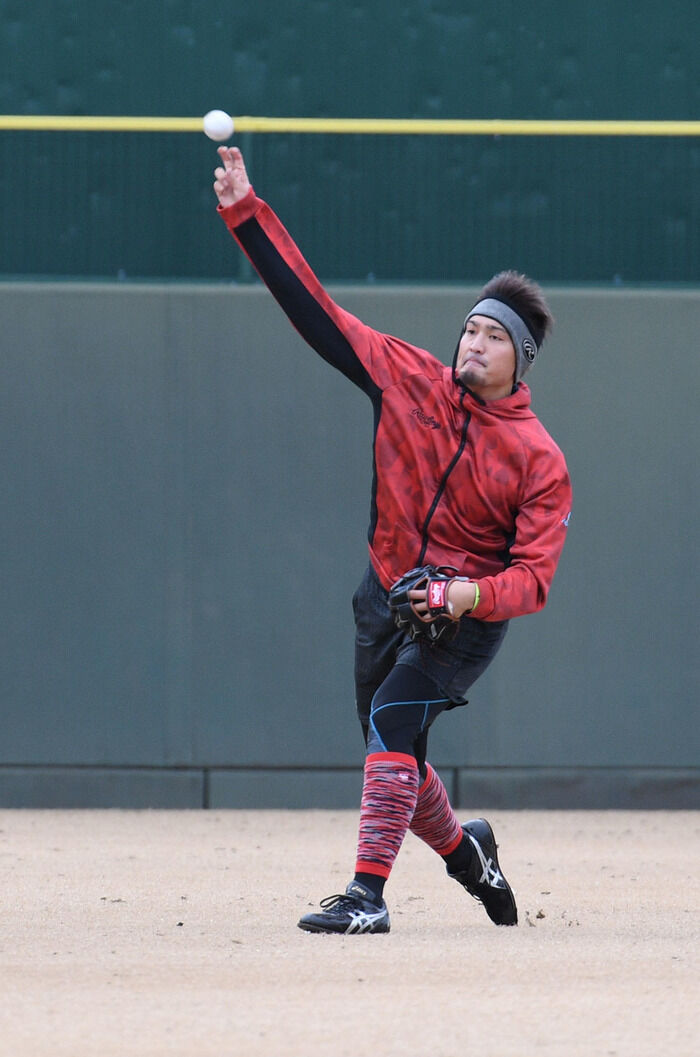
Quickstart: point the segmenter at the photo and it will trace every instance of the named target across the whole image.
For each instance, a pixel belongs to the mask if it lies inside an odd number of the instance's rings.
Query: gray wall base
[[[362,784],[361,768],[304,769],[300,768],[176,768],[0,767],[0,808],[54,808],[291,809],[355,809],[359,807]],[[582,810],[591,809],[700,810],[700,768],[465,768],[443,767],[438,769],[453,803],[460,809],[539,809]]]
[[[630,768],[534,768],[466,768],[457,770],[457,791],[453,801],[459,805],[507,809],[548,809],[571,810],[600,809],[700,809],[700,769]]]
[[[120,808],[128,809],[149,808],[201,808],[205,801],[205,772],[201,769],[54,767],[4,767],[0,768],[0,806],[7,808]]]
[[[362,769],[353,769],[294,770],[284,769],[237,770],[214,769],[210,772],[209,787],[209,806],[213,808],[289,808],[298,809],[319,808],[338,809],[359,807],[362,790]]]

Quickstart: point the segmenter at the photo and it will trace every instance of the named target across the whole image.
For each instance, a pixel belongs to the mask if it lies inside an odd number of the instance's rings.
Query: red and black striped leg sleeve
[[[418,794],[419,775],[415,758],[405,753],[372,753],[366,758],[359,830],[356,873],[366,873],[388,878],[414,813]]]
[[[448,794],[442,781],[430,765],[426,763],[427,775],[418,792],[416,808],[410,826],[411,831],[441,856],[447,856],[458,847],[463,837],[461,826],[449,802]]]

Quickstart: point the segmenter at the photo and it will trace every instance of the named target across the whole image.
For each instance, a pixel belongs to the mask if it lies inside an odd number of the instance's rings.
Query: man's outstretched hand
[[[215,174],[214,190],[222,207],[233,205],[245,197],[251,187],[241,152],[238,148],[221,146],[217,150],[222,164],[215,169]]]

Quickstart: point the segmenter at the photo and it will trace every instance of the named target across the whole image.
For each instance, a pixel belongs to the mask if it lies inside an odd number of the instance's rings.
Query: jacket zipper
[[[423,525],[422,534],[422,544],[417,566],[423,565],[429,541],[428,536],[429,526],[436,509],[444,492],[449,477],[460,457],[466,445],[467,433],[471,417],[471,412],[465,412],[466,416],[462,427],[460,443],[456,453],[449,464],[443,475]],[[460,406],[464,411],[464,399],[465,393],[463,392],[460,401]]]

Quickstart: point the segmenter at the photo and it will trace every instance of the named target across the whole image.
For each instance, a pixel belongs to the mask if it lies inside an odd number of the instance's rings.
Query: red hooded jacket
[[[496,622],[542,609],[563,547],[571,506],[571,488],[564,456],[530,409],[530,390],[521,381],[513,395],[485,403],[454,379],[452,370],[426,351],[373,329],[339,307],[326,293],[273,211],[251,191],[240,203],[219,210],[227,226],[299,333],[319,354],[369,394],[374,407],[374,479],[369,540],[370,559],[386,589],[408,570],[420,565],[450,566],[479,584],[480,599],[472,617]]]

